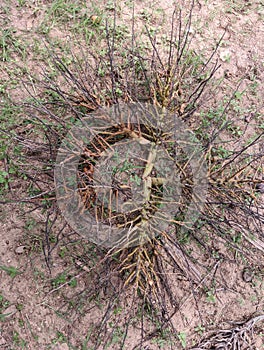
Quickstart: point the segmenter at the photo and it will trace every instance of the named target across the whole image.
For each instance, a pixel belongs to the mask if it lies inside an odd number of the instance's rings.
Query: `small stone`
[[[231,78],[233,74],[227,69],[224,71],[224,77],[228,79]]]
[[[98,16],[94,15],[93,14],[90,18],[93,24],[99,24],[101,20],[102,19]]]
[[[243,271],[242,276],[243,280],[247,283],[251,282],[253,279],[254,275],[254,271],[250,269],[246,268]]]
[[[26,246],[20,246],[16,248],[15,251],[16,254],[23,254],[26,250]]]

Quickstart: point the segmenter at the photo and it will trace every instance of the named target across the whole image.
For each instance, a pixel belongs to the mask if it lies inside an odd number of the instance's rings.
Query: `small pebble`
[[[247,268],[246,267],[243,271],[242,276],[243,280],[247,283],[251,282],[253,280],[254,274],[253,270],[251,270]]]
[[[224,77],[228,79],[229,78],[231,78],[233,74],[232,74],[228,69],[224,71]]]
[[[20,246],[16,248],[15,251],[16,254],[23,254],[26,250],[26,246]]]

